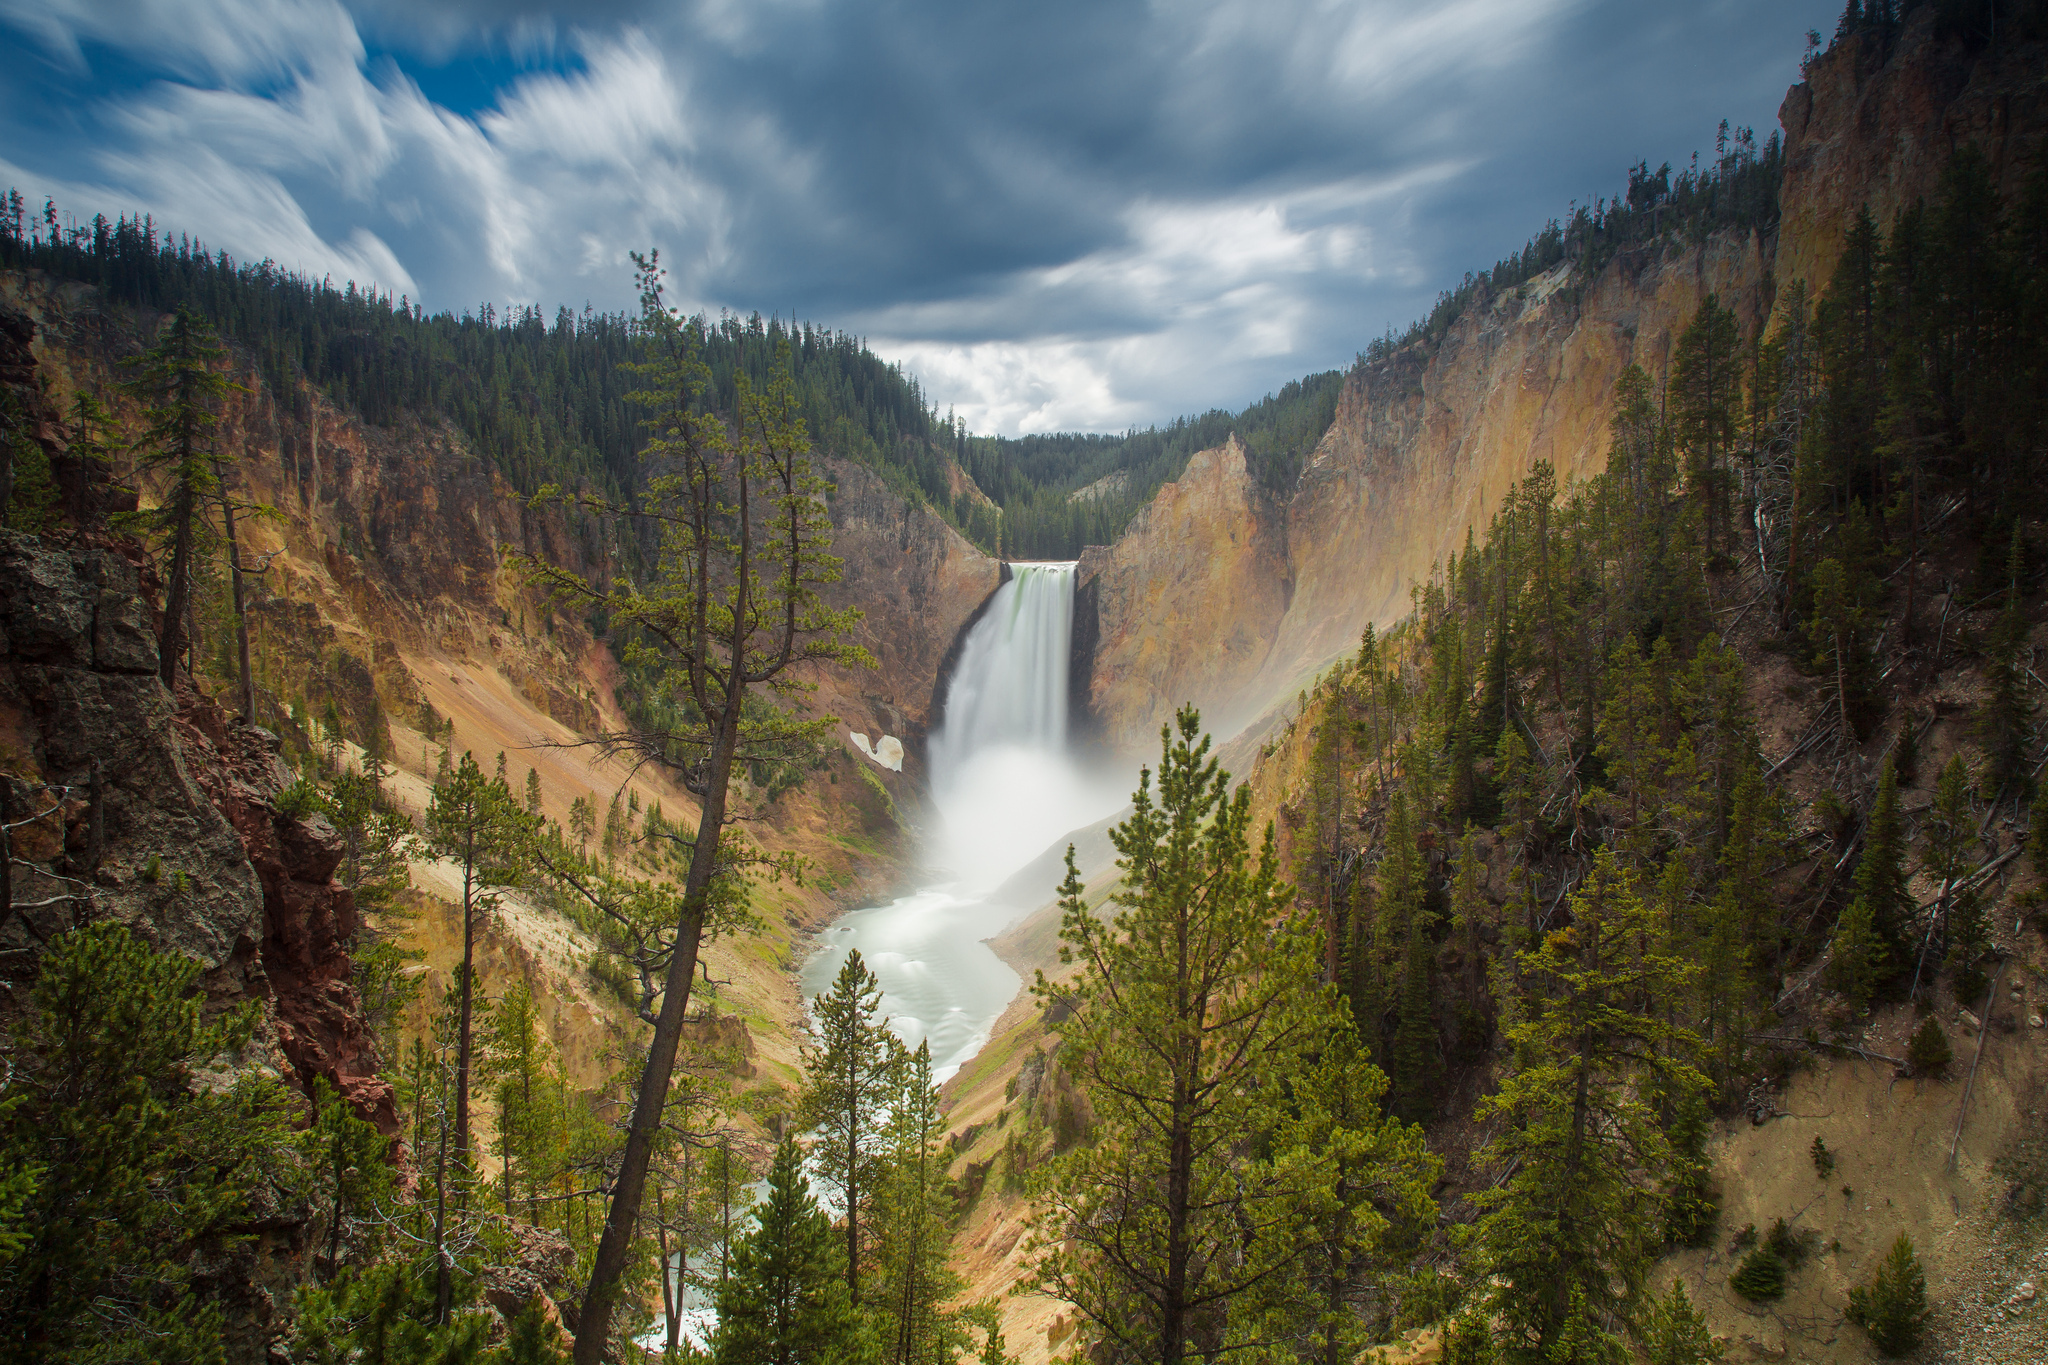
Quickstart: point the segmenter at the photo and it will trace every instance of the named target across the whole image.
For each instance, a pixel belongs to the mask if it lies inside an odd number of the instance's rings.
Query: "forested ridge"
[[[629,495],[640,485],[642,435],[627,404],[621,364],[641,357],[645,342],[628,314],[479,304],[473,311],[429,313],[409,299],[304,277],[270,262],[242,263],[143,217],[74,223],[50,202],[37,214],[12,190],[0,215],[0,268],[35,269],[98,286],[112,301],[162,312],[188,308],[249,353],[273,393],[292,393],[301,379],[371,425],[390,426],[405,416],[450,422],[523,493],[553,483]],[[1119,434],[975,435],[929,400],[917,381],[850,334],[757,314],[703,319],[713,380],[702,401],[720,412],[733,410],[738,372],[763,383],[779,344],[787,340],[803,416],[819,451],[873,468],[898,495],[936,511],[986,551],[1011,558],[1073,558],[1088,544],[1107,544],[1193,454],[1239,436],[1256,482],[1283,500],[1333,419],[1346,372],[1312,374],[1234,412],[1221,409]],[[1590,279],[1617,250],[1734,227],[1767,231],[1774,222],[1782,158],[1775,134],[1759,151],[1752,133],[1723,125],[1713,163],[1684,169],[1631,167],[1626,194],[1577,208],[1485,274],[1468,275],[1405,333],[1375,340],[1357,359],[1364,366],[1410,346],[1434,347],[1476,300],[1510,290],[1569,259],[1576,280]],[[982,494],[959,486],[948,464],[965,471]]]
[[[1457,1359],[1602,1359],[1631,1339],[1658,1361],[1658,1336],[1672,1309],[1646,1274],[1663,1250],[1721,1236],[1704,1126],[1803,1055],[1857,1045],[1876,1005],[1910,1001],[1933,1013],[1903,1064],[1937,1073],[1950,1054],[1935,1016],[1980,1004],[1998,960],[2026,952],[2040,925],[2038,893],[2007,886],[2024,833],[2048,818],[2031,644],[2047,530],[2039,487],[2048,432],[2048,171],[2002,207],[1981,158],[1965,148],[1946,168],[1939,197],[1882,226],[1863,214],[1826,289],[1784,293],[1764,335],[1747,337],[1711,296],[1683,334],[1668,376],[1623,375],[1606,473],[1568,490],[1539,464],[1477,537],[1415,590],[1415,613],[1320,680],[1289,737],[1307,756],[1286,806],[1300,906],[1323,924],[1324,969],[1386,1081],[1390,1111],[1417,1124],[1470,1116],[1490,1131],[1445,1209],[1459,1271],[1453,1337],[1492,1324],[1490,1352]],[[1783,1240],[1761,1243],[1737,1272],[1736,1294],[1774,1300],[1808,1250]],[[1766,751],[1759,673],[1799,719],[1789,749]],[[1930,698],[1956,678],[1974,680],[1975,703],[1944,715]],[[1918,1337],[1913,1330],[1867,1323],[1887,1354]],[[1388,1313],[1406,1318],[1412,1292],[1388,1285]]]

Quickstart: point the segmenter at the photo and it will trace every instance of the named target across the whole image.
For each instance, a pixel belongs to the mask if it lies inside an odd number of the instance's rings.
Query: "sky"
[[[1831,34],[1840,0],[581,0],[0,0],[0,182],[77,216],[147,213],[230,254],[404,295],[434,311],[510,305],[633,307],[631,250],[659,249],[675,304],[799,318],[862,335],[977,432],[1117,431],[1215,407],[1235,409],[1304,374],[1348,365],[1370,340],[1425,313],[1439,291],[1515,250],[1551,217],[1624,188],[1627,165],[1710,157],[1721,118],[1768,136],[1811,29]]]

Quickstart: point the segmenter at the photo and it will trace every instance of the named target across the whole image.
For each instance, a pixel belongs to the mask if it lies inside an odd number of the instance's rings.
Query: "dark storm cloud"
[[[628,249],[656,244],[690,304],[804,316],[866,333],[979,428],[1113,427],[1252,398],[1305,371],[1343,364],[1368,338],[1423,311],[1438,288],[1512,250],[1571,199],[1613,192],[1638,157],[1682,163],[1725,116],[1767,132],[1808,28],[1831,23],[1833,0],[1447,0],[976,3],[972,0],[701,0],[690,4],[284,0],[0,0],[0,29],[28,52],[0,90],[1,175],[83,212],[145,209],[239,255],[370,282],[457,310],[484,300],[617,307],[629,302]]]

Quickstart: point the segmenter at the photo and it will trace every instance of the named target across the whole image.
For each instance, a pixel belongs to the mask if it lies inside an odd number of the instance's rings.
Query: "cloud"
[[[275,77],[324,54],[360,60],[363,49],[354,23],[339,5],[323,0],[115,0],[0,0],[0,18],[32,36],[52,59],[80,72],[90,69],[86,46],[146,55],[157,68],[179,78],[243,85]]]
[[[1301,373],[1343,364],[1367,339],[1422,312],[1437,289],[1514,248],[1568,199],[1612,192],[1634,158],[1682,160],[1723,115],[1763,124],[1795,70],[1801,30],[1825,22],[1835,0],[1711,0],[1675,9],[1608,0],[1043,0],[1031,6],[962,6],[951,0],[407,0],[0,0],[0,27],[34,54],[0,82],[0,144],[13,149],[12,181],[84,213],[144,210],[235,254],[409,294],[436,308],[508,303],[630,305],[630,250],[658,246],[682,302],[805,317],[866,334],[981,430],[1108,429],[1251,400]]]

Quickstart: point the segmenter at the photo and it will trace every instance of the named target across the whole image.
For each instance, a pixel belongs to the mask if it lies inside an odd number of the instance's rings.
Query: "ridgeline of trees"
[[[369,424],[389,426],[407,417],[451,422],[523,493],[552,482],[618,496],[639,489],[642,435],[626,396],[633,383],[621,365],[643,358],[639,319],[628,314],[525,307],[428,314],[411,300],[305,278],[270,263],[241,264],[181,234],[174,238],[145,216],[66,226],[52,202],[33,218],[15,190],[0,209],[0,268],[33,269],[98,286],[115,302],[166,312],[189,310],[249,353],[275,395],[291,395],[302,379]],[[857,337],[758,315],[701,320],[712,381],[702,401],[721,412],[733,411],[738,373],[764,384],[779,346],[787,342],[799,407],[820,450],[876,468],[896,490],[951,515],[952,503],[940,446],[941,424],[913,378],[873,354]]]
[[[622,365],[642,359],[646,339],[630,314],[479,305],[474,311],[428,313],[408,299],[307,279],[266,261],[248,266],[140,217],[67,225],[51,202],[35,217],[12,191],[0,211],[0,267],[32,268],[97,285],[118,302],[169,312],[187,309],[250,353],[274,393],[291,394],[301,378],[370,424],[389,426],[408,417],[451,422],[524,493],[550,482],[616,496],[633,494],[642,478],[642,439],[627,401]],[[895,493],[934,510],[985,550],[1009,558],[1073,558],[1085,545],[1109,543],[1191,455],[1238,435],[1259,485],[1284,498],[1334,417],[1343,371],[1312,374],[1234,413],[1218,410],[1124,433],[978,437],[928,403],[918,383],[849,334],[758,316],[699,319],[713,379],[700,399],[709,410],[732,413],[741,372],[760,387],[786,341],[800,410],[819,451],[874,469]],[[1627,191],[1546,225],[1522,250],[1443,293],[1427,318],[1369,344],[1357,363],[1374,363],[1418,342],[1433,347],[1470,308],[1570,260],[1585,281],[1618,252],[1689,240],[1729,227],[1767,232],[1775,225],[1783,154],[1775,134],[1759,149],[1753,132],[1723,124],[1710,166],[1631,168]],[[987,497],[956,488],[955,463]]]
[[[1974,1007],[1985,990],[1998,853],[1977,840],[1995,810],[2048,820],[2033,684],[2020,676],[2048,508],[2040,493],[2048,425],[2048,170],[2006,211],[1981,157],[1966,149],[1949,163],[1936,201],[1908,209],[1885,231],[1863,214],[1824,293],[1785,290],[1767,336],[1744,338],[1712,297],[1684,332],[1664,385],[1633,369],[1621,379],[1608,471],[1568,491],[1540,464],[1477,537],[1416,590],[1414,615],[1321,681],[1302,714],[1311,761],[1297,801],[1300,905],[1325,927],[1326,965],[1400,1115],[1425,1122],[1453,1101],[1454,1078],[1484,1064],[1506,1069],[1478,1110],[1496,1137],[1475,1156],[1484,1177],[1450,1315],[1490,1325],[1493,1359],[1607,1359],[1629,1339],[1650,1350],[1675,1310],[1653,1298],[1646,1274],[1662,1250],[1714,1236],[1716,1201],[1702,1146],[1707,1115],[1736,1106],[1750,1077],[1784,1068],[1786,1049],[1856,1043],[1872,1004],[1947,994]],[[1786,657],[1811,684],[1790,752],[1765,756],[1745,658],[1721,637],[1746,614],[1764,624],[1754,649]],[[1912,696],[1958,670],[1982,670],[1987,692],[1946,766],[1921,770]],[[1873,1338],[1887,1353],[1909,1349],[1926,1314],[1909,1244],[1862,1299]],[[1759,1244],[1733,1286],[1751,1298],[1776,1297],[1805,1252],[1790,1234]],[[1784,774],[1802,758],[1820,774],[1808,830]],[[1912,1064],[1938,1071],[1948,1048],[1932,1036]],[[1927,790],[1917,822],[1905,815],[1910,784]]]

